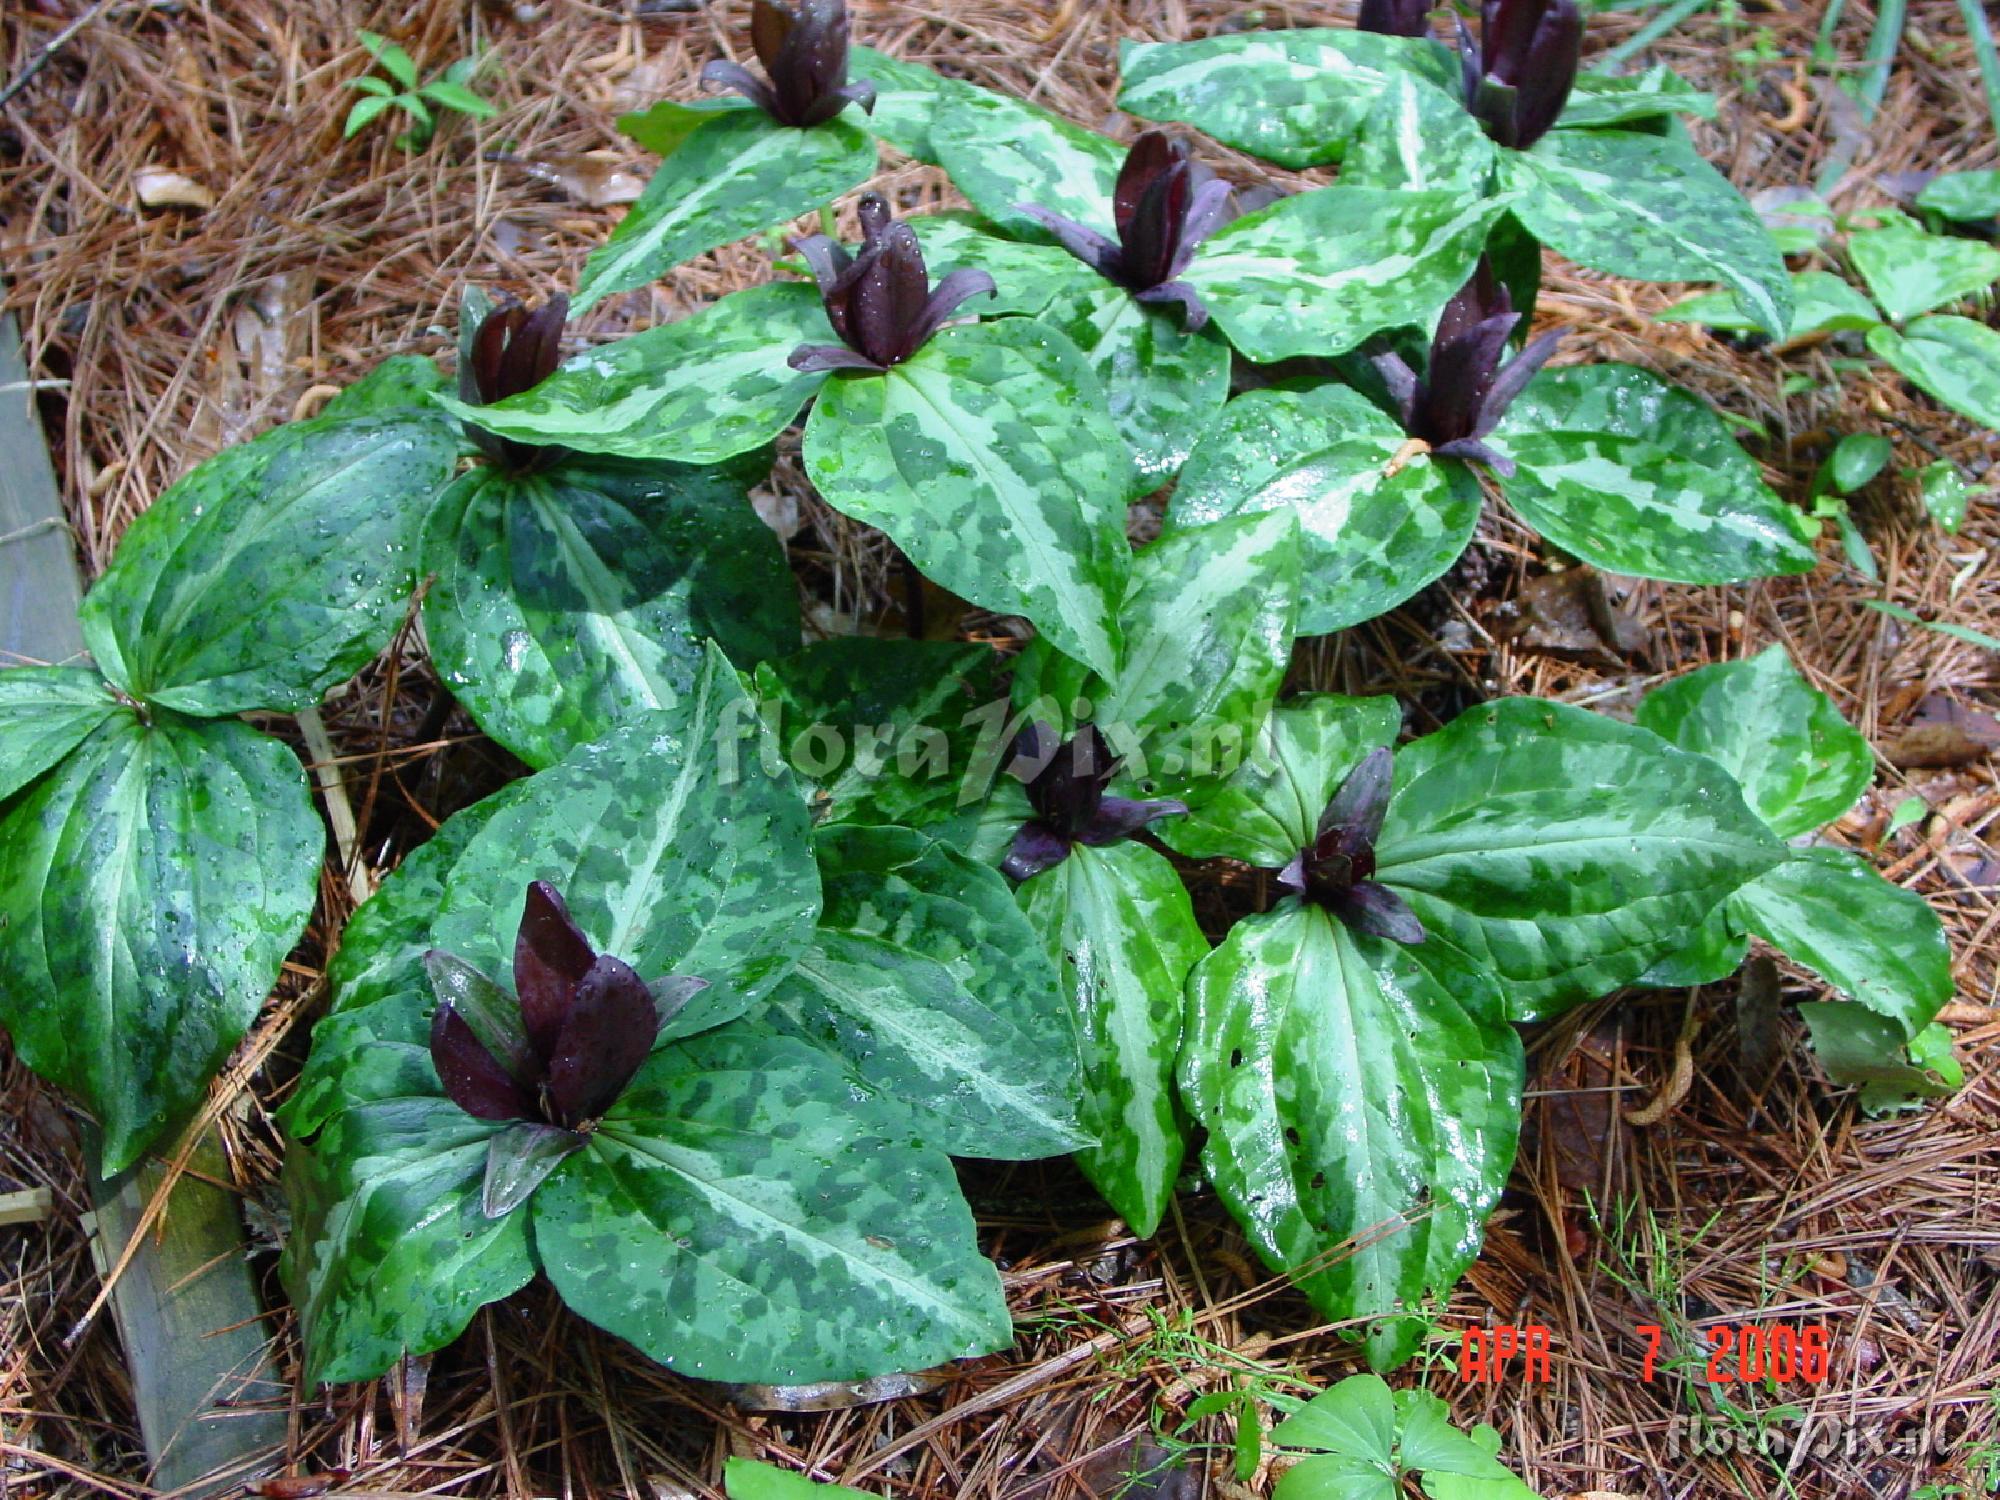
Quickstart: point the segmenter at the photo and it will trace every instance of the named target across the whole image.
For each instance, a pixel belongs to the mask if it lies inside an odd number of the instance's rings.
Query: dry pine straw
[[[1952,1020],[1969,1081],[1957,1099],[1910,1117],[1870,1122],[1823,1083],[1787,1016],[1768,1066],[1737,1040],[1737,985],[1600,1002],[1535,1036],[1527,1144],[1485,1254],[1452,1296],[1434,1362],[1405,1373],[1449,1398],[1460,1419],[1493,1421],[1532,1482],[1549,1495],[1898,1495],[1919,1479],[1964,1476],[1974,1443],[2000,1440],[2000,1241],[1994,876],[1986,833],[2000,802],[1988,763],[1906,772],[1883,760],[1878,788],[1838,832],[1931,899],[1953,934],[1962,1000]],[[290,416],[315,385],[347,383],[388,352],[444,348],[459,284],[470,278],[536,297],[566,287],[647,161],[613,132],[617,114],[665,95],[686,96],[702,60],[746,48],[739,5],[644,17],[576,2],[539,7],[111,1],[8,102],[0,119],[0,232],[81,557],[94,575],[135,513],[198,459]],[[934,1393],[820,1416],[751,1416],[569,1317],[543,1287],[482,1314],[459,1344],[390,1381],[294,1398],[288,1472],[351,1471],[346,1485],[369,1492],[711,1494],[725,1454],[757,1454],[904,1497],[1107,1494],[1152,1422],[1240,1369],[1321,1384],[1357,1367],[1300,1299],[1263,1274],[1212,1197],[1191,1194],[1154,1244],[1134,1243],[1064,1163],[965,1171],[987,1248],[1003,1268],[1023,1338]],[[1990,656],[1859,607],[1876,592],[1829,548],[1812,576],[1716,591],[1645,584],[1613,592],[1643,641],[1638,651],[1554,650],[1513,605],[1549,572],[1533,536],[1495,518],[1453,588],[1299,656],[1297,685],[1401,692],[1419,732],[1479,696],[1531,691],[1614,708],[1657,677],[1780,642],[1879,748],[1893,743],[1922,700],[1992,704]],[[66,1110],[8,1057],[0,1067],[0,1186],[49,1185],[57,1211],[41,1226],[0,1229],[0,1488],[27,1494],[139,1491],[144,1471],[115,1337],[100,1324],[64,1342],[98,1285],[76,1217],[87,1207]],[[1638,360],[1764,428],[1755,450],[1795,499],[1835,434],[1881,431],[1906,469],[1942,453],[1989,477],[1991,441],[1876,371],[1835,373],[1824,350],[1792,358],[1822,384],[1787,399],[1778,362],[1645,317],[1679,292],[1557,270],[1540,315],[1572,329],[1565,357]],[[1347,4],[959,3],[854,0],[860,37],[1125,134],[1111,104],[1118,38],[1203,36],[1225,25],[1347,24]],[[519,771],[437,693],[408,635],[325,709],[373,873],[388,869],[448,813]],[[1892,1450],[1785,1462],[1690,1452],[1686,1417],[1719,1408],[1700,1380],[1637,1381],[1637,1324],[1761,1318],[1830,1326],[1835,1370],[1823,1387],[1721,1393],[1753,1414],[1786,1400]],[[1725,99],[1702,144],[1746,190],[1811,181],[1847,113],[1804,65],[1820,6],[1749,12],[1738,32],[1691,22],[1657,54]],[[1884,108],[1837,203],[1883,202],[1890,173],[1996,162],[1953,0],[1917,0]],[[257,1030],[273,1058],[235,1085],[223,1116],[232,1172],[259,1233],[270,1235],[281,1140],[270,1118],[305,1050],[323,956],[354,903],[349,883],[328,875],[316,920]],[[1999,522],[1989,494],[1955,540],[1929,529],[1897,477],[1864,510],[1891,598],[1990,632],[2000,628]],[[504,110],[489,126],[451,122],[424,154],[399,154],[385,129],[339,141],[362,24],[392,34],[428,66],[491,47],[482,85]],[[883,544],[818,505],[785,455],[761,507],[798,525],[790,543],[812,616],[826,625],[879,622],[888,604]],[[649,290],[609,299],[572,333],[579,345],[649,324],[767,275],[761,252],[749,245],[706,256]],[[1553,1330],[1551,1384],[1462,1385],[1451,1366],[1460,1328],[1532,1319]],[[0,70],[16,79],[85,0],[7,7]],[[145,166],[185,173],[212,207],[140,209],[133,178]],[[908,211],[953,201],[937,172],[903,162],[879,182]],[[1743,76],[1728,59],[1752,27],[1768,28],[1785,61]],[[1234,1495],[1222,1466],[1195,1462],[1178,1492]],[[1935,812],[1885,839],[1887,810],[1915,791]],[[273,1282],[278,1356],[296,1369],[296,1330]],[[1871,14],[1854,0],[1838,40],[1858,57]],[[1785,998],[1814,996],[1811,977],[1786,967],[1770,977]],[[1594,46],[1630,32],[1632,16],[1605,16]],[[1663,1092],[1643,1126],[1620,1113]],[[1952,1459],[1909,1456],[1931,1436]]]

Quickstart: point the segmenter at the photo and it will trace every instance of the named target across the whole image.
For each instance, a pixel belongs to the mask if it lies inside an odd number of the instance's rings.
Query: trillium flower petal
[[[1135,300],[1149,304],[1179,304],[1184,311],[1183,324],[1188,332],[1198,332],[1206,325],[1209,315],[1205,302],[1193,286],[1186,282],[1174,280],[1134,293]]]
[[[516,941],[514,979],[524,1025],[532,1047],[544,1058],[551,1055],[568,1013],[576,989],[597,958],[593,948],[571,918],[562,896],[548,882],[536,881],[529,885]]]
[[[788,357],[787,362],[790,368],[807,373],[815,373],[839,370],[856,370],[881,373],[886,367],[860,353],[843,346],[815,345],[801,345],[794,349]]]
[[[1122,279],[1121,251],[1117,242],[1095,229],[1064,217],[1038,205],[1017,205],[1017,210],[1031,217],[1051,231],[1061,246],[1076,258],[1109,279]]]
[[[539,1113],[535,1094],[514,1078],[477,1038],[470,1025],[451,1006],[440,1004],[434,1012],[429,1045],[431,1056],[446,1095],[463,1110],[477,1118],[488,1120],[534,1119]]]
[[[1079,842],[1094,846],[1115,843],[1138,832],[1157,819],[1186,814],[1189,810],[1186,804],[1176,799],[1138,800],[1108,796],[1101,800],[1098,810],[1089,823],[1077,836]]]
[[[1360,882],[1349,889],[1333,909],[1352,930],[1385,938],[1404,944],[1422,944],[1427,935],[1420,921],[1401,897],[1385,886],[1371,882]]]
[[[931,292],[912,328],[906,332],[911,352],[925,344],[964,302],[977,295],[997,295],[997,287],[990,274],[980,269],[960,268],[945,276]]]
[[[1025,880],[1060,863],[1068,857],[1072,841],[1036,820],[1023,825],[1014,836],[1009,852],[1000,865],[1002,872],[1016,881]]]
[[[549,1060],[546,1094],[556,1122],[573,1128],[597,1117],[615,1101],[649,1053],[659,1030],[659,1018],[652,994],[636,972],[618,958],[600,955],[577,987],[575,997]]]

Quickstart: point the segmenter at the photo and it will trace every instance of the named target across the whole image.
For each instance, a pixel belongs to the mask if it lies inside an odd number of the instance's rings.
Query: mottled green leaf
[[[393,355],[331,398],[316,416],[322,420],[335,417],[349,419],[395,412],[408,408],[423,409],[430,405],[431,396],[445,388],[445,378],[434,359],[417,355]]]
[[[1814,524],[1770,489],[1719,417],[1699,398],[1635,366],[1607,363],[1542,371],[1509,410],[1490,442],[1515,462],[1518,472],[1499,481],[1503,494],[1527,522],[1556,545],[1607,571],[1688,583],[1711,584],[1812,569]]]
[[[429,646],[438,671],[483,730],[531,766],[542,767],[636,714],[670,706],[690,691],[703,666],[703,639],[713,639],[741,666],[797,649],[800,629],[796,595],[782,546],[749,505],[747,487],[754,475],[598,458],[574,458],[546,471],[517,475],[493,468],[475,469],[454,482],[433,510],[424,536],[424,569],[435,576],[423,604]]]
[[[68,667],[21,667],[0,671],[0,801],[12,795],[63,758],[118,710],[107,683],[93,670]]]
[[[1121,649],[1115,614],[1129,568],[1124,502],[1136,485],[1130,461],[1105,409],[1103,393],[1081,356],[1059,333],[1031,319],[947,328],[909,360],[881,375],[844,373],[829,380],[806,428],[803,463],[812,482],[833,508],[887,533],[927,576],[976,605],[1027,618],[1060,649],[1106,674],[1115,670]]]
[[[722,114],[754,111],[757,107],[746,98],[732,95],[703,98],[687,101],[661,100],[644,110],[621,115],[615,123],[618,130],[644,148],[663,158],[671,157],[699,127]]]
[[[1881,316],[1866,296],[1838,276],[1826,271],[1805,271],[1791,276],[1794,310],[1786,342],[1792,343],[1833,332],[1866,331],[1881,323]],[[1718,329],[1751,333],[1761,327],[1759,321],[1744,311],[1742,302],[1733,291],[1717,290],[1692,297],[1655,315],[1655,321],[1699,323]]]
[[[1630,982],[1684,943],[1723,898],[1782,861],[1785,849],[1747,807],[1731,776],[1715,761],[1679,750],[1645,730],[1555,702],[1513,697],[1466,711],[1443,730],[1407,745],[1396,754],[1396,786],[1379,841],[1376,878],[1404,896],[1432,936],[1444,936],[1500,981],[1515,1019],[1539,1019]]]
[[[759,669],[757,684],[767,753],[779,758],[812,787],[812,808],[819,821],[925,826],[956,815],[963,800],[985,717],[978,711],[1004,702],[993,684],[997,660],[990,648],[975,644],[846,637],[821,642]]]
[[[84,638],[104,675],[133,696],[202,716],[219,717],[251,709],[296,710],[314,705],[328,688],[348,678],[386,645],[402,617],[412,585],[416,532],[435,493],[447,482],[458,453],[457,433],[436,413],[402,413],[350,420],[337,417],[289,424],[216,455],[174,484],[133,524],[80,609]]]
[[[1189,1032],[1180,1067],[1181,1094],[1194,1120],[1209,1132],[1202,1158],[1208,1176],[1267,1264],[1290,1275],[1327,1319],[1363,1318],[1370,1362],[1386,1369],[1409,1357],[1427,1325],[1419,1306],[1426,1295],[1449,1287],[1472,1259],[1514,1157],[1524,1066],[1522,1051],[1495,986],[1438,934],[1417,947],[1354,936],[1324,911],[1288,900],[1270,913],[1243,919],[1188,981]]]
[[[985,219],[1027,239],[1044,241],[1049,233],[1037,220],[1019,211],[1021,205],[1039,205],[1108,234],[1115,232],[1111,214],[1112,189],[1126,151],[1114,142],[1027,102],[984,90],[956,89],[941,96],[931,122],[930,143],[952,181]]]
[[[1081,1034],[1083,1080],[1078,1109],[1079,1123],[1099,1144],[1075,1154],[1079,1167],[1139,1237],[1156,1232],[1177,1183],[1186,1143],[1173,1090],[1174,1071],[1183,1036],[1183,989],[1188,972],[1209,951],[1179,875],[1164,857],[1136,842],[1074,847],[1066,860],[1022,884],[1018,898],[1058,967]]]
[[[1055,301],[1093,292],[1105,285],[1097,273],[1059,246],[1006,239],[993,233],[970,215],[949,213],[904,219],[916,234],[934,283],[959,267],[987,270],[997,286],[993,296],[976,296],[962,307],[961,314],[992,318],[1008,315],[1039,316]]]
[[[875,171],[876,152],[872,137],[843,117],[806,129],[781,126],[757,109],[718,112],[696,126],[661,164],[608,241],[589,256],[579,281],[573,311],[580,313],[606,295],[645,285],[696,255],[815,210],[861,183]]]
[[[739,1014],[778,980],[808,939],[818,907],[818,878],[810,853],[805,805],[788,771],[765,767],[748,742],[756,710],[726,661],[712,645],[701,678],[671,709],[634,719],[536,776],[480,827],[450,870],[432,925],[430,941],[498,979],[509,975],[525,887],[544,879],[565,895],[573,917],[597,951],[620,957],[649,982],[673,973],[710,981],[661,1036],[688,1034]]]
[[[1968,318],[1952,315],[1934,315],[1916,319],[1901,333],[1884,325],[1869,332],[1868,348],[1902,375],[1950,409],[1989,428],[2000,429],[2000,332]]]
[[[334,1116],[362,1105],[395,1099],[440,1097],[442,1092],[427,1044],[434,998],[419,987],[423,971],[420,963],[411,970],[419,980],[370,1003],[334,1011],[313,1025],[311,1049],[294,1089],[286,1100],[280,1118],[287,1132],[297,1141],[310,1137]]]
[[[1616,131],[1554,131],[1526,152],[1503,152],[1503,176],[1524,195],[1513,210],[1536,238],[1573,261],[1592,269],[1645,281],[1721,281],[1735,289],[1766,332],[1783,337],[1792,316],[1790,285],[1784,262],[1756,213],[1726,179],[1698,155],[1682,133],[1658,136]]]
[[[1844,849],[1818,848],[1797,851],[1792,858],[1741,889],[1731,902],[1737,921],[1859,1003],[1897,1023],[1903,1041],[1917,1034],[1954,995],[1949,949],[1940,922],[1924,897],[1883,880],[1865,859]]]
[[[1402,712],[1393,698],[1314,694],[1294,698],[1277,707],[1253,741],[1253,749],[1230,783],[1188,815],[1162,822],[1152,831],[1174,851],[1193,859],[1225,858],[1278,870],[1312,840],[1321,812],[1346,776],[1370,750],[1393,743],[1401,724]]]
[[[1093,277],[1095,284],[1078,294],[1060,298],[1045,312],[1045,320],[1068,336],[1089,362],[1105,395],[1111,416],[1149,487],[1166,482],[1184,464],[1196,441],[1228,400],[1231,362],[1229,346],[1210,329],[1188,334],[1180,308],[1142,304],[1123,288]]]
[[[279,1271],[300,1320],[306,1353],[304,1385],[373,1379],[406,1355],[428,1353],[458,1338],[479,1308],[519,1290],[535,1273],[525,1214],[489,1219],[480,1206],[490,1139],[503,1125],[475,1119],[441,1096],[389,1098],[338,1114],[310,1145],[294,1144],[286,1154],[285,1182],[293,1219]]]
[[[766,444],[789,425],[825,379],[824,374],[794,372],[787,356],[802,343],[837,343],[815,290],[797,283],[771,283],[727,295],[697,313],[575,356],[532,390],[491,406],[468,406],[443,396],[439,404],[490,432],[529,443],[562,445],[587,452],[699,464],[715,463]]]
[[[1507,200],[1445,190],[1386,192],[1371,188],[1338,187],[1297,194],[1231,223],[1206,242],[1183,277],[1203,296],[1217,325],[1241,353],[1258,362],[1345,353],[1384,328],[1426,324],[1469,277],[1493,223],[1507,207]]]
[[[1395,421],[1352,390],[1330,384],[1303,391],[1257,390],[1234,399],[1195,449],[1175,490],[1165,522],[1170,534],[1239,514],[1282,509],[1297,515],[1301,529],[1300,635],[1316,635],[1342,629],[1386,612],[1444,573],[1463,552],[1477,524],[1481,500],[1478,482],[1461,462],[1418,455],[1390,474],[1391,461],[1404,445],[1404,433]]]
[[[2000,169],[1940,173],[1924,186],[1915,199],[1916,207],[1962,222],[1978,222],[2000,216]]]
[[[1782,646],[1774,645],[1754,657],[1697,669],[1650,691],[1637,707],[1636,722],[1682,749],[1709,756],[1724,766],[1738,783],[1750,808],[1782,839],[1790,839],[1837,820],[1854,805],[1874,777],[1873,755],[1865,738],[1844,719],[1828,697],[1803,681]]]
[[[1914,226],[1893,225],[1850,234],[1847,244],[1849,257],[1888,318],[1897,323],[1989,288],[2000,276],[2000,248],[1955,236],[1930,234]]]
[[[80,1098],[103,1128],[102,1171],[115,1175],[200,1103],[213,1074],[248,1029],[313,908],[325,839],[297,760],[288,748],[236,721],[200,722],[156,709],[149,724],[123,709],[98,724],[69,755],[10,804],[0,822],[0,1014],[24,1063]]]
[[[1638,74],[1617,75],[1589,71],[1579,72],[1557,123],[1557,129],[1600,128],[1675,114],[1691,114],[1707,120],[1716,118],[1719,106],[1714,96],[1695,88],[1662,64]]]
[[[1497,150],[1459,98],[1407,72],[1391,79],[1382,91],[1341,166],[1340,182],[1343,187],[1420,191],[1451,191],[1471,197],[1485,196],[1491,189]]]
[[[1924,1098],[1948,1098],[1963,1085],[1963,1073],[1950,1051],[1949,1031],[1934,1025],[1919,1036],[1925,1047],[1906,1046],[1899,1025],[1861,1006],[1840,1002],[1807,1002],[1797,1007],[1807,1025],[1813,1048],[1829,1078],[1837,1086],[1859,1086],[1861,1107],[1873,1115],[1909,1107]]]
[[[890,146],[920,161],[935,164],[937,157],[930,140],[930,127],[938,102],[947,93],[972,87],[947,78],[923,65],[896,58],[869,47],[857,45],[850,48],[849,79],[873,82],[877,94],[871,110],[848,109],[843,116],[849,123],[865,129]]]
[[[1747,955],[1750,940],[1735,922],[1733,898],[1712,911],[1688,943],[1652,965],[1633,983],[1641,988],[1678,989],[1719,982],[1737,972]]]
[[[1389,81],[1408,72],[1446,90],[1455,86],[1458,65],[1443,48],[1428,40],[1381,36],[1349,28],[1235,32],[1186,43],[1122,43],[1120,108],[1147,120],[1191,123],[1226,144],[1289,167],[1300,168],[1338,160]]]
[[[784,1383],[860,1379],[989,1352],[1011,1343],[1012,1330],[998,1277],[977,1250],[972,1221],[947,1158],[925,1146],[896,1115],[863,1105],[844,1076],[813,1049],[739,1025],[663,1049],[649,1060],[583,1150],[563,1163],[531,1201],[535,1245],[549,1277],[570,1306],[678,1373],[714,1380]]]

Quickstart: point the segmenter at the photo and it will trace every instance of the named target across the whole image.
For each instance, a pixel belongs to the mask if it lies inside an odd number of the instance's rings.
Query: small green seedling
[[[394,142],[402,150],[414,152],[428,144],[436,128],[432,104],[482,120],[497,115],[497,108],[468,85],[480,61],[475,56],[454,63],[439,77],[420,85],[418,67],[405,48],[376,33],[360,29],[356,37],[395,83],[372,74],[349,80],[348,86],[365,94],[350,109],[344,127],[343,138],[352,138],[392,108],[402,111],[411,124]]]
[[[1890,442],[1879,434],[1862,432],[1843,435],[1814,480],[1811,512],[1817,517],[1834,521],[1850,564],[1871,581],[1879,581],[1880,572],[1866,540],[1853,519],[1846,500],[1878,476],[1894,454]]]

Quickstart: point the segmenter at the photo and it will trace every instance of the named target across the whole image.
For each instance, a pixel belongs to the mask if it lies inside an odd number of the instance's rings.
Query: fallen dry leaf
[[[1605,576],[1588,567],[1581,566],[1527,580],[1515,600],[1503,605],[1495,617],[1496,633],[1516,641],[1525,650],[1553,655],[1616,661],[1645,652],[1648,636],[1640,621],[1611,597]]]
[[[142,206],[150,208],[179,207],[206,209],[213,207],[215,200],[213,194],[202,185],[184,174],[167,169],[148,166],[135,171],[132,178],[134,189]]]
[[[1898,768],[1962,766],[1985,757],[2000,741],[2000,721],[1992,715],[1969,707],[1940,694],[1927,695],[1918,705],[1913,721],[1894,739],[1882,747],[1885,757]]]
[[[574,200],[594,208],[635,202],[643,191],[646,179],[628,170],[620,154],[610,151],[594,151],[577,155],[548,156],[539,159],[513,158],[517,165],[537,179],[559,187]]]

